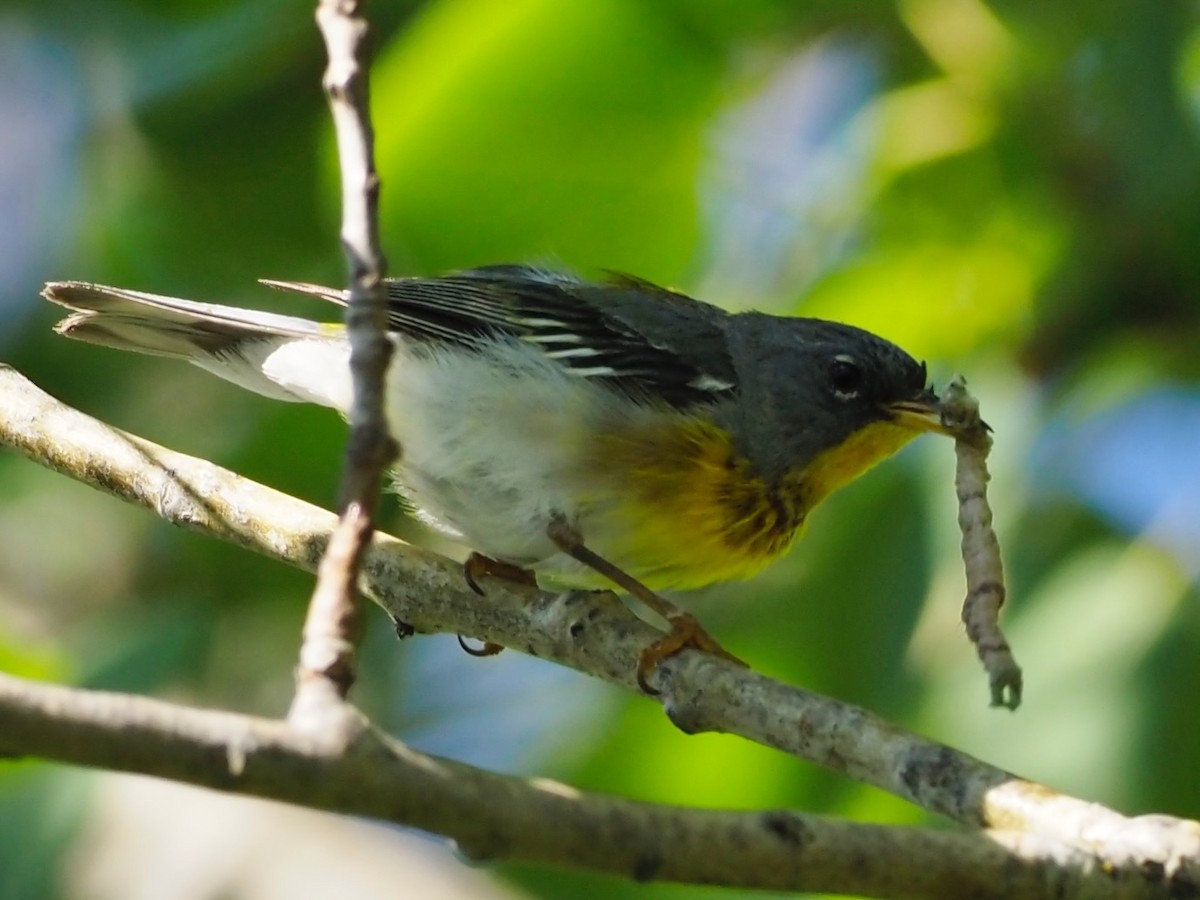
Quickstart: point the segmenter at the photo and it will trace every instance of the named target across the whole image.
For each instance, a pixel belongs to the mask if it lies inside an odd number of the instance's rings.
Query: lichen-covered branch
[[[1037,898],[1138,898],[1169,895],[1137,869],[1107,872],[1097,857],[1053,839],[1012,833],[966,833],[852,823],[783,811],[749,812],[702,810],[642,803],[581,791],[553,781],[500,775],[418,752],[378,732],[360,717],[335,740],[281,721],[197,709],[150,699],[59,687],[0,675],[0,754],[40,756],[74,764],[159,776],[207,787],[414,826],[452,838],[469,857],[487,861],[520,861],[586,868],[640,880],[663,880],[781,890],[835,892],[889,898],[971,897],[986,900]]]

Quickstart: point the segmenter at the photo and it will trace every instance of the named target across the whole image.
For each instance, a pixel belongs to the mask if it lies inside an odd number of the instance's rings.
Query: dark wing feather
[[[550,271],[524,266],[490,266],[436,278],[397,279],[387,281],[390,327],[419,340],[471,347],[481,341],[507,338],[525,341],[574,374],[588,378],[638,399],[655,398],[681,409],[717,401],[737,391],[736,377],[726,349],[721,320],[726,314],[721,310],[639,280],[621,276],[608,283],[590,283]],[[272,286],[316,295],[344,305],[344,292],[314,286],[267,281]]]

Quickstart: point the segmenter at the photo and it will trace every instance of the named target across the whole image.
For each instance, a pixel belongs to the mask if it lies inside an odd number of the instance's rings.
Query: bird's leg
[[[598,555],[583,543],[581,535],[562,516],[555,516],[548,528],[547,534],[559,550],[602,575],[640,601],[667,621],[670,626],[668,633],[644,649],[640,655],[637,670],[637,683],[644,692],[653,695],[659,693],[646,682],[649,674],[665,659],[687,648],[694,648],[744,666],[744,662],[726,651],[702,626],[695,617],[660,595],[605,558]]]
[[[468,585],[473,591],[481,596],[485,593],[478,583],[478,579],[483,576],[492,576],[516,583],[536,587],[537,583],[534,575],[530,570],[486,556],[477,552],[471,552],[464,564],[464,576]],[[482,647],[474,648],[468,645],[461,635],[457,635],[460,647],[471,656],[484,657],[496,655],[504,649],[503,645],[486,640]]]

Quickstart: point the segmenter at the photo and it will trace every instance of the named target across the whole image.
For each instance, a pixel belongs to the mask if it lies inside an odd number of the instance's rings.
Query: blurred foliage
[[[827,502],[794,554],[752,583],[704,590],[688,600],[730,648],[769,674],[851,701],[1022,774],[1125,810],[1199,816],[1200,568],[1200,253],[1200,15],[1185,3],[905,0],[901,2],[437,0],[373,5],[379,54],[373,84],[386,247],[398,275],[517,260],[636,272],[726,305],[832,317],[871,328],[927,358],[937,379],[966,372],[996,433],[994,507],[1012,583],[1008,628],[1027,675],[1027,703],[1015,716],[986,708],[986,686],[956,617],[962,589],[948,445],[928,438]],[[36,299],[41,281],[76,277],[195,297],[295,310],[298,301],[255,288],[256,276],[341,281],[334,149],[319,82],[324,53],[305,9],[277,0],[10,0],[0,10],[0,356],[70,403],[119,425],[326,505],[335,487],[343,428],[330,414],[250,397],[195,370],[59,341],[48,331],[56,313]],[[234,548],[173,530],[143,513],[5,454],[0,462],[0,658],[4,671],[269,713],[285,710],[307,578]],[[447,636],[397,644],[379,615],[368,638],[360,700],[391,729],[419,747],[502,769],[550,775],[589,788],[696,806],[790,807],[883,821],[922,822],[922,814],[895,799],[734,738],[678,734],[654,705],[517,654],[472,661]],[[104,853],[105,806],[88,803],[94,778],[44,765],[2,763],[0,780],[0,899],[87,895],[88,872],[114,863]],[[711,892],[504,865],[489,872],[517,896],[696,897]],[[187,896],[269,896],[229,883]],[[155,839],[186,853],[186,822]],[[389,509],[387,528],[411,531],[398,509]],[[123,896],[133,896],[138,867],[130,864]]]

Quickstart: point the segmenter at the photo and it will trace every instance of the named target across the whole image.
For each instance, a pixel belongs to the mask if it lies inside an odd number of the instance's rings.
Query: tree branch
[[[684,652],[660,665],[660,700],[671,719],[686,732],[719,731],[739,735],[849,775],[970,826],[998,829],[1060,842],[1098,857],[1110,871],[1154,871],[1161,882],[1200,891],[1200,823],[1161,816],[1131,818],[1018,778],[967,755],[909,733],[864,710],[772,680],[700,653]],[[318,561],[334,522],[330,514],[202,461],[160,447],[99,422],[56,401],[8,367],[0,366],[0,440],[44,465],[150,509],[175,524],[230,541],[308,570]],[[367,591],[386,611],[422,632],[464,633],[543,657],[633,690],[638,652],[659,634],[609,594],[548,595],[492,579],[485,604],[466,587],[459,564],[378,533],[363,567]]]
[[[0,752],[164,777],[200,786],[392,821],[449,836],[476,861],[510,860],[578,867],[634,878],[784,890],[824,891],[896,898],[1062,898],[1168,896],[1165,890],[1148,893],[1149,881],[1137,868],[1108,873],[1095,856],[1052,839],[1014,833],[966,833],[860,824],[783,811],[755,812],[709,811],[641,803],[580,791],[556,782],[499,775],[415,751],[381,733],[360,718],[342,740],[331,740],[285,722],[203,710],[142,698],[52,686],[0,675]]]
[[[354,680],[354,650],[362,626],[357,584],[362,558],[370,542],[383,472],[398,453],[384,415],[385,378],[393,347],[386,336],[387,310],[383,279],[386,267],[378,236],[378,177],[375,170],[366,63],[369,29],[354,0],[320,0],[315,14],[330,59],[323,81],[335,126],[342,183],[342,243],[349,271],[349,301],[346,312],[353,394],[349,435],[339,502],[340,521],[322,560],[306,618],[296,676],[297,690],[289,716],[295,721],[306,720],[311,727],[330,727],[338,716],[337,701],[345,697]]]

